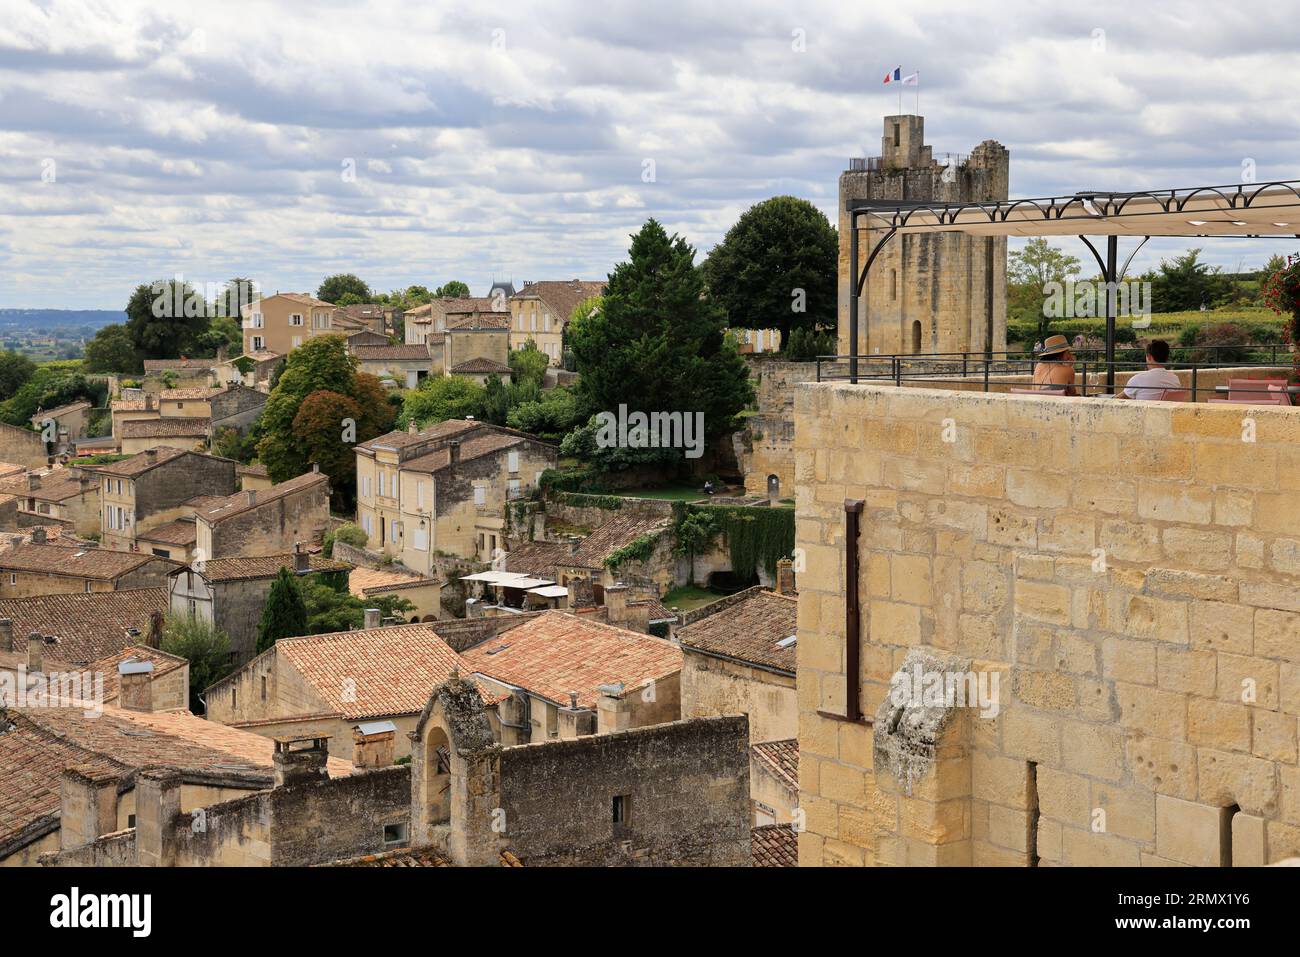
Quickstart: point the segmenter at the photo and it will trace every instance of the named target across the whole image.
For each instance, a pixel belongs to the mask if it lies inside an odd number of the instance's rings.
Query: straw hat
[[[1039,354],[1040,357],[1054,355],[1066,351],[1071,348],[1070,343],[1064,335],[1059,334],[1048,337],[1044,342],[1043,347]]]

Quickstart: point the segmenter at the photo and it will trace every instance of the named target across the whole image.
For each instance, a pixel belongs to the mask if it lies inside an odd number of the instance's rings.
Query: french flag
[[[891,72],[893,73],[886,74],[883,83],[888,84],[892,82],[902,82],[901,65]]]

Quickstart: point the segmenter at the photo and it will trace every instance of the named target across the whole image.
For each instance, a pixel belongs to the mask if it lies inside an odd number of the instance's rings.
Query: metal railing
[[[817,356],[816,361],[816,382],[852,381],[851,364],[856,359],[858,383],[895,385],[932,383],[950,386],[956,381],[977,380],[983,391],[1037,390],[1053,396],[1063,394],[1063,386],[1016,380],[1012,377],[1031,377],[1038,360],[1032,353],[1004,351],[1000,352]],[[1193,351],[1208,354],[1196,361],[1170,361],[1163,366],[1170,371],[1187,373],[1185,385],[1174,391],[1188,393],[1192,402],[1210,399],[1243,402],[1261,399],[1277,400],[1280,391],[1290,395],[1300,394],[1300,386],[1290,384],[1292,359],[1288,345],[1276,343],[1261,345],[1233,345],[1194,347]],[[1123,390],[1124,384],[1117,382],[1113,390],[1104,380],[1111,373],[1140,372],[1148,368],[1145,358],[1108,362],[1101,350],[1071,350],[1075,354],[1076,392],[1081,397],[1106,395]],[[1199,378],[1204,371],[1239,368],[1245,373],[1227,382],[1203,385]],[[1274,376],[1249,375],[1251,369],[1277,369],[1281,366],[1289,370]],[[1257,387],[1241,382],[1250,379],[1272,380]],[[1141,347],[1116,351],[1143,354]]]

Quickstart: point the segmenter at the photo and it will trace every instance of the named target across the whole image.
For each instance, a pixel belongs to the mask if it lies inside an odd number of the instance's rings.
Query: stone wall
[[[0,422],[0,461],[8,462],[32,468],[42,467],[48,464],[49,460],[47,450],[40,433]]]
[[[745,491],[750,494],[767,496],[768,475],[775,475],[780,483],[780,498],[793,497],[794,481],[793,459],[794,393],[796,384],[817,381],[817,363],[755,358],[746,358],[756,395],[757,412],[749,417],[743,437],[744,450],[740,458],[740,464],[745,476]]]
[[[1292,501],[1300,485],[1300,416],[1292,409],[1056,399],[842,385],[802,386],[796,401],[797,540],[807,564],[800,578],[798,674],[801,804],[808,826],[800,836],[800,863],[1071,865],[1245,864],[1274,862],[1300,851],[1300,769],[1297,765],[1297,719],[1300,714],[1300,522]],[[889,695],[891,678],[901,669],[999,682],[994,708]],[[861,595],[861,722],[834,719],[845,711],[845,589],[856,585]],[[863,500],[858,582],[844,581],[844,499]]]
[[[683,646],[683,663],[681,678],[682,718],[742,713],[749,716],[751,740],[758,742],[792,738],[797,735],[798,719],[795,677],[755,668],[744,663],[710,656]]]
[[[197,546],[210,558],[277,555],[292,552],[296,544],[319,542],[329,525],[329,488],[327,482],[318,482],[288,494],[284,494],[213,523],[199,517],[197,528]]]

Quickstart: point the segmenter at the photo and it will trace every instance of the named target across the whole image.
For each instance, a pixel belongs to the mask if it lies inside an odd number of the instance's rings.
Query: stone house
[[[106,548],[127,549],[133,548],[138,533],[192,515],[194,508],[186,504],[199,495],[231,495],[235,490],[235,473],[236,463],[232,460],[184,449],[160,447],[147,449],[128,458],[112,463],[84,468],[99,478],[101,502],[101,542]]]
[[[524,347],[530,340],[550,358],[551,364],[557,366],[562,363],[565,331],[575,308],[585,300],[603,294],[606,286],[605,280],[587,281],[574,279],[566,281],[546,281],[526,283],[521,290],[510,297],[509,347],[516,350]]]
[[[258,418],[268,401],[268,394],[235,381],[211,395],[208,401],[210,409],[210,436],[215,436],[218,431],[224,429],[234,429],[242,433]]]
[[[382,346],[391,344],[390,338],[386,335],[368,330],[362,330],[348,335],[346,339],[349,351],[358,346]]]
[[[342,311],[332,304],[318,299],[308,294],[278,293],[243,305],[241,311],[243,334],[243,351],[246,355],[267,351],[283,356],[310,339],[321,335],[338,334],[342,331],[334,321],[336,313],[342,316]]]
[[[208,442],[211,420],[205,417],[161,417],[154,419],[144,418],[125,420],[120,424],[118,437],[122,454],[132,455],[161,446],[199,451],[203,449]]]
[[[217,383],[240,384],[264,393],[270,393],[270,381],[276,369],[283,360],[283,355],[265,349],[228,359],[222,359],[216,362],[212,371]]]
[[[798,706],[796,695],[797,598],[766,591],[757,586],[688,613],[676,636],[683,653],[682,690],[682,713],[687,716],[747,713],[753,741],[768,741],[798,736]]]
[[[239,483],[239,490],[244,491],[252,489],[258,490],[271,488],[273,484],[266,466],[256,463],[245,465],[239,465],[236,470]]]
[[[232,663],[248,661],[256,654],[257,635],[264,607],[273,582],[281,568],[288,568],[301,578],[325,575],[347,575],[350,565],[298,550],[292,553],[266,556],[211,559],[172,570],[167,582],[169,610],[173,614],[198,618],[225,632],[230,639]]]
[[[542,472],[556,464],[556,449],[527,434],[471,420],[450,420],[420,431],[392,432],[356,446],[358,495],[357,523],[369,536],[368,548],[398,558],[406,568],[433,578],[437,553],[488,561],[505,542],[509,503],[531,494]]]
[[[359,359],[359,371],[370,374],[382,379],[387,378],[393,380],[399,388],[414,389],[434,371],[429,346],[425,344],[407,345],[380,344],[350,346],[349,351]]]
[[[158,394],[158,406],[160,417],[169,418],[201,418],[212,419],[212,398],[221,392],[220,388],[206,387],[163,389]]]
[[[449,313],[458,316],[476,311],[489,312],[504,308],[504,302],[499,308],[492,297],[466,297],[460,298],[444,297],[406,311],[403,316],[405,344],[427,344],[433,336],[439,336],[446,331]]]
[[[345,306],[342,311],[350,320],[360,323],[371,334],[383,336],[386,327],[385,308],[381,303],[358,303]]]
[[[168,607],[167,589],[162,586],[103,592],[74,592],[33,597],[0,599],[0,650],[20,652],[26,636],[37,633],[47,638],[46,651],[51,658],[79,666],[112,655],[147,639],[154,616],[164,614]]]
[[[141,551],[167,558],[186,564],[193,560],[197,536],[196,521],[192,516],[153,526],[145,531],[137,533],[135,547]],[[187,505],[194,504],[193,499]]]
[[[797,739],[757,742],[750,746],[750,779],[754,826],[759,827],[777,824],[791,826],[799,806],[799,748]]]
[[[79,401],[47,410],[38,410],[31,418],[31,425],[38,431],[45,431],[48,422],[52,424],[51,432],[62,441],[75,440],[87,435],[90,414],[93,406],[87,401]]]
[[[112,436],[120,441],[121,437],[121,427],[123,422],[135,420],[152,420],[162,417],[158,407],[158,393],[144,393],[141,397],[121,398],[110,401]]]
[[[337,633],[285,638],[203,692],[209,720],[270,737],[328,737],[330,753],[367,767],[366,747],[354,747],[354,728],[374,722],[388,722],[396,733],[385,763],[411,755],[409,738],[427,698],[428,689],[446,680],[456,669],[465,670],[458,655],[426,624],[402,624]]]
[[[103,592],[162,586],[176,563],[160,557],[141,553],[117,551],[96,547],[83,547],[44,543],[43,536],[33,535],[33,542],[14,545],[0,554],[0,598],[18,598],[57,594]]]
[[[0,493],[14,496],[18,501],[18,510],[33,516],[47,517],[67,524],[78,535],[86,537],[100,533],[99,482],[97,476],[79,467],[50,469],[36,469],[21,475],[0,479]]]
[[[203,505],[195,511],[196,525],[196,555],[206,559],[280,555],[292,552],[299,544],[310,545],[320,542],[329,525],[329,488],[327,476],[313,467],[313,471],[263,490],[249,489]]]
[[[671,641],[593,621],[591,617],[549,610],[532,617],[461,653],[466,667],[482,690],[485,702],[495,706],[494,730],[504,744],[520,744],[604,733],[677,720],[680,716],[680,684],[682,653]]]
[[[17,464],[30,468],[36,468],[48,465],[50,461],[50,455],[39,432],[10,425],[6,423],[0,423],[0,461]]]
[[[621,581],[661,595],[671,589],[677,581],[677,558],[673,554],[672,519],[661,514],[630,509],[619,511],[581,538],[567,542],[541,541],[523,542],[506,556],[505,570],[522,572],[549,578],[565,586],[575,579],[589,579],[593,582],[596,604],[602,604],[605,590]],[[612,569],[607,562],[638,543],[645,543],[642,557],[630,556]]]
[[[449,375],[459,366],[472,360],[490,360],[499,367],[508,365],[510,349],[509,329],[510,317],[505,312],[475,311],[459,313],[448,312],[446,316],[447,328],[443,333],[442,364],[443,374]]]
[[[188,710],[189,692],[189,662],[184,658],[142,645],[124,645],[111,654],[85,662],[74,662],[59,658],[61,646],[53,637],[35,632],[16,643],[24,648],[9,650],[0,642],[0,683],[10,685],[6,701],[19,707],[50,706],[84,704],[127,707],[141,700],[145,691],[152,707],[161,710]],[[26,701],[17,700],[20,688]],[[147,690],[143,680],[135,675],[147,676]]]
[[[463,361],[447,369],[447,374],[466,378],[485,387],[491,378],[495,377],[504,382],[509,381],[512,371],[509,365],[490,358],[480,357]]]

